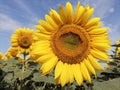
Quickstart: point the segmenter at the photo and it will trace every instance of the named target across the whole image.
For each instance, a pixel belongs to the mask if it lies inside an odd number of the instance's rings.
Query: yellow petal
[[[50,53],[51,54],[47,54],[39,57],[36,61],[37,62],[41,63],[45,63],[47,61],[52,57],[56,57],[54,54]]]
[[[98,70],[102,70],[103,71],[104,70],[102,66],[97,62],[93,56],[89,55],[88,54],[88,59],[93,67]]]
[[[18,41],[18,39],[11,39],[11,43],[14,43]]]
[[[74,80],[74,74],[72,66],[69,64],[67,66],[69,78],[69,82],[72,83]]]
[[[42,48],[38,47],[34,48],[33,49],[31,53],[34,54],[36,54],[43,53],[41,52],[45,50],[48,51],[46,50],[50,51],[52,49],[50,47],[44,46],[43,48],[41,47]],[[47,52],[46,51],[46,53],[47,53]]]
[[[49,24],[49,23],[43,20],[39,20],[39,22],[43,28],[46,28],[44,29],[50,32],[56,31],[55,30],[55,28]]]
[[[46,30],[45,31],[45,27],[44,29],[41,25],[35,25],[35,28],[39,30],[37,31],[38,33],[51,34],[51,32],[50,32]]]
[[[19,37],[15,34],[14,33],[11,37],[11,39],[17,39]]]
[[[42,40],[50,40],[51,37],[49,36],[51,35],[47,35],[42,33],[35,33],[36,36]]]
[[[105,51],[101,51],[97,49],[91,49],[90,53],[96,58],[102,60],[107,61],[108,59],[108,55]]]
[[[93,18],[87,22],[85,26],[87,26],[85,27],[91,26],[99,22],[100,18],[98,17],[94,17],[96,18]]]
[[[113,41],[109,40],[105,37],[93,37],[95,38],[91,38],[91,41],[94,43],[102,43],[111,44],[112,42]]]
[[[72,6],[70,2],[67,2],[66,5],[66,11],[67,19],[67,23],[72,23],[73,15],[73,10]]]
[[[33,46],[34,48],[39,47],[40,48],[44,48],[46,45],[47,47],[50,46],[50,41],[46,40],[41,40],[36,42],[35,42]]]
[[[87,32],[91,31],[91,30],[99,28],[103,25],[102,22],[97,22],[97,23],[90,26],[84,27],[85,28]]]
[[[77,24],[80,22],[77,22],[81,20],[81,17],[84,11],[84,7],[82,6],[80,6],[77,13],[76,14],[74,21],[75,24]]]
[[[76,6],[75,15],[74,15],[76,19],[76,17],[80,6],[80,2],[78,2]]]
[[[65,63],[64,62],[63,67],[60,78],[62,87],[67,83],[68,83],[68,75]]]
[[[102,34],[96,35],[90,35],[92,41],[92,39],[97,39],[98,38],[99,39],[100,37],[102,41],[102,39],[105,40],[109,40],[108,33],[107,32]]]
[[[46,20],[50,25],[54,27],[55,30],[59,29],[58,28],[58,26],[54,21],[49,15],[45,15]]]
[[[110,68],[109,64],[106,63],[105,68],[108,69]]]
[[[36,49],[32,51],[32,54],[37,55],[43,55],[51,53],[53,53],[51,48],[46,48],[48,49],[44,49],[40,50]]]
[[[105,33],[108,29],[109,28],[97,28],[99,29],[94,29],[90,31],[89,30],[89,34],[101,34]]]
[[[91,42],[90,46],[91,44],[91,47],[93,47],[97,49],[103,50],[107,50],[111,48],[111,46],[109,44],[105,43],[95,43]]]
[[[55,68],[55,79],[57,79],[60,75],[63,69],[63,62],[59,61],[58,62]]]
[[[51,59],[47,61],[48,62],[43,63],[40,69],[41,71],[42,69],[42,75],[45,75],[49,73],[55,66],[58,60],[58,58],[56,57],[51,57],[53,58],[49,58]]]
[[[81,69],[79,64],[73,64],[71,65],[73,69],[73,73],[76,81],[78,84],[79,85],[81,85],[83,83],[83,79],[81,71],[82,67]]]
[[[44,50],[50,48],[50,42],[46,40],[44,41],[37,41],[33,46],[33,51],[37,51]]]
[[[88,70],[93,74],[96,75],[96,74],[95,70],[91,64],[88,59],[84,59],[83,61]]]
[[[64,65],[66,69],[65,72],[66,70],[66,83],[70,82],[69,81],[69,76],[71,76],[70,74],[68,77],[68,70],[70,70],[66,67],[68,67],[68,63],[64,63]]]
[[[80,23],[81,23],[82,27],[83,26],[87,23],[88,20],[92,15],[94,11],[94,8],[89,8],[91,9],[87,9],[87,10],[84,14],[81,19],[82,19]]]
[[[28,49],[26,49],[25,53],[28,53],[28,55],[31,50],[29,47]]]
[[[56,83],[57,84],[61,84],[61,82],[60,77],[59,77],[55,79]]]
[[[63,23],[60,17],[60,16],[55,10],[51,9],[49,13],[52,18],[57,24],[57,25],[61,26]]]
[[[84,63],[82,61],[80,64],[82,74],[85,79],[86,80],[90,82],[91,82],[91,79],[88,71]]]
[[[18,46],[18,43],[16,42],[14,43],[12,43],[12,47],[14,47]]]
[[[64,23],[64,25],[67,21],[67,16],[65,11],[62,5],[60,5],[59,8],[60,17],[61,19]]]
[[[39,45],[44,44],[50,44],[50,41],[48,40],[42,40],[35,42],[34,46],[35,45]]]

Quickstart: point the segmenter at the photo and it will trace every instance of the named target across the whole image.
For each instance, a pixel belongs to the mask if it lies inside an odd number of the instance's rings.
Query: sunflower
[[[1,51],[0,54],[0,59],[5,59],[4,55]]]
[[[34,34],[34,30],[32,30],[28,28],[20,28],[18,29],[17,29],[11,37],[11,43],[13,48],[17,48],[20,54],[22,53],[29,54],[32,49],[33,43],[34,45],[35,38]]]
[[[91,8],[89,5],[85,6],[81,6],[79,1],[77,5],[76,4],[76,8],[74,11],[70,2],[67,2],[65,8],[61,5],[59,7],[59,12],[55,11],[56,10],[51,9],[48,14],[45,15],[45,20],[40,20],[39,23],[41,24],[36,25],[37,31],[36,36],[38,37],[38,41],[34,44],[32,54],[36,55],[38,57],[34,60],[39,63],[43,63],[40,69],[41,70],[43,75],[45,75],[52,71],[54,68],[54,73],[55,79],[57,84],[61,84],[63,86],[68,83],[72,83],[75,79],[79,86],[83,83],[83,79],[84,80],[91,82],[90,74],[91,75],[96,75],[95,69],[96,70],[104,70],[102,66],[98,63],[98,59],[107,62],[108,56],[108,54],[106,50],[110,49],[110,45],[111,41],[109,40],[108,35],[107,28],[100,27],[102,26],[102,22],[100,22],[100,18],[98,17],[90,18],[94,12],[94,8]]]
[[[116,51],[116,54],[119,58],[120,56],[120,47],[118,47]]]
[[[120,39],[118,39],[115,45],[116,47],[116,56],[118,56],[119,58],[120,54]]]
[[[10,47],[7,51],[6,55],[5,55],[7,59],[13,58],[14,57],[18,57],[19,56],[18,49],[16,48]]]
[[[116,44],[119,45],[120,45],[120,39],[118,39]]]

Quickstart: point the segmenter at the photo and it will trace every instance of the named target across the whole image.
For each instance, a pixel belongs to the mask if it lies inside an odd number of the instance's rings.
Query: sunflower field
[[[113,45],[111,40],[109,38],[108,32],[108,28],[104,27],[102,22],[99,17],[92,17],[95,9],[89,6],[90,5],[82,6],[79,1],[75,7],[69,2],[66,2],[65,6],[59,4],[58,11],[50,8],[50,11],[45,15],[45,19],[40,19],[38,24],[35,25],[36,31],[29,28],[23,28],[21,27],[15,30],[15,31],[10,38],[11,46],[4,55],[1,51],[0,54],[0,90],[120,90],[120,84],[115,84],[120,82],[120,39]],[[108,53],[108,50],[111,50],[112,54]],[[111,48],[115,48],[112,51]]]

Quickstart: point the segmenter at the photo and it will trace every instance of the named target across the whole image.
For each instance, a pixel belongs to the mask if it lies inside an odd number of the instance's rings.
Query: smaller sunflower
[[[0,54],[0,59],[4,59],[4,55],[1,51]]]
[[[120,47],[118,47],[116,53],[116,55],[120,57]]]
[[[117,45],[116,50],[116,56],[120,57],[120,39],[118,39],[116,43],[116,47]]]
[[[34,30],[32,30],[28,28],[21,28],[17,29],[11,37],[11,41],[12,47],[17,48],[20,54],[22,53],[29,54],[32,49],[33,44],[35,40],[34,32],[35,34]]]
[[[6,56],[7,60],[8,59],[15,57],[18,57],[19,56],[18,49],[16,48],[10,47],[7,52],[5,56]]]
[[[120,44],[120,40],[119,38],[116,44],[119,45]]]

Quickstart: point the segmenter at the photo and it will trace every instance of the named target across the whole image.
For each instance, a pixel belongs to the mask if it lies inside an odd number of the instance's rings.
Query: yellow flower
[[[116,53],[117,56],[120,56],[120,47],[118,47]]]
[[[120,39],[118,39],[117,44],[118,46],[120,43]]]
[[[6,55],[7,58],[9,59],[13,57],[16,57],[18,53],[18,49],[10,47],[7,52]]]
[[[1,51],[0,54],[0,59],[6,59],[3,57],[5,57],[3,53]]]
[[[8,59],[15,57],[19,57],[19,55],[20,57],[19,52],[17,48],[10,47],[7,52],[5,56],[6,56],[7,60]]]
[[[33,44],[35,39],[34,32],[34,31],[28,28],[21,28],[17,29],[11,37],[11,43],[13,48],[17,48],[19,52],[20,53],[24,53],[28,54],[32,49]]]
[[[37,31],[38,40],[33,47],[33,49],[32,54],[36,55],[37,59],[34,60],[37,62],[42,63],[40,70],[42,70],[42,74],[45,75],[47,74],[55,68],[55,79],[57,84],[61,84],[63,86],[68,83],[72,83],[75,79],[79,86],[80,85],[81,85],[84,79],[85,81],[91,82],[90,74],[91,75],[92,74],[96,75],[95,70],[95,69],[99,70],[103,70],[103,67],[98,63],[96,59],[107,61],[108,57],[106,50],[110,49],[110,41],[108,38],[107,28],[103,28],[101,27],[102,23],[99,20],[101,19],[98,17],[90,18],[93,13],[94,9],[89,6],[88,5],[84,7],[80,5],[80,1],[76,6],[76,10],[74,11],[72,6],[70,2],[67,2],[65,8],[61,5],[59,7],[59,13],[52,9],[50,10],[49,15],[45,15],[45,20],[40,20],[40,25],[36,25]]]

